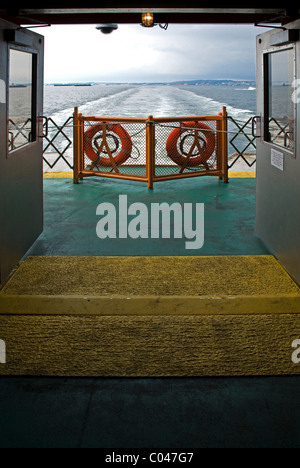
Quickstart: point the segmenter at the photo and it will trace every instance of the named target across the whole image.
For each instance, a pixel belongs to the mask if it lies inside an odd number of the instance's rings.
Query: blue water
[[[226,106],[228,114],[238,121],[246,121],[256,114],[256,90],[252,88],[237,86],[207,86],[151,85],[110,85],[101,84],[86,87],[70,86],[64,87],[45,86],[44,105],[44,115],[52,118],[57,125],[63,125],[73,113],[75,106],[79,107],[79,111],[85,116],[138,117],[145,118],[151,115],[155,117],[175,117],[195,115],[215,115],[222,111],[222,107]],[[63,152],[67,142],[60,134],[55,142],[56,147]],[[64,152],[64,156],[72,165],[72,146]],[[71,120],[64,130],[71,140],[73,132]],[[57,128],[49,124],[49,131],[50,138],[57,133]],[[71,170],[63,162],[63,166],[57,164],[54,170]],[[229,121],[229,131],[234,130],[229,135],[235,134],[238,128]],[[57,155],[50,155],[46,157],[52,163],[56,160]],[[238,137],[241,145],[244,137]],[[54,151],[51,147],[47,151]]]
[[[255,115],[256,103],[256,92],[254,88],[225,86],[206,86],[142,85],[96,85],[88,87],[63,87],[45,86],[44,113],[61,121],[73,113],[73,109],[76,105],[84,115],[135,117],[146,117],[150,115],[157,117],[199,115],[212,115],[222,111],[222,106],[225,105],[229,114],[238,119],[245,119]]]

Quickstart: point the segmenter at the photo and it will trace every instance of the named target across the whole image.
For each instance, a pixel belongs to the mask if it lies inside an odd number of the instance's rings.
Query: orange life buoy
[[[180,127],[173,130],[168,137],[166,145],[167,154],[174,162],[180,166],[193,167],[205,164],[210,158],[214,152],[216,145],[216,139],[215,132],[206,124],[202,122],[183,122]],[[193,142],[188,145],[191,148],[193,144],[199,151],[195,154],[194,150],[190,156],[189,152],[184,150],[185,139],[193,137]],[[199,132],[195,132],[194,129],[199,130]],[[187,161],[187,156],[190,159]],[[191,132],[188,130],[194,130]]]
[[[112,154],[115,164],[118,166],[122,164],[130,157],[132,150],[132,143],[129,133],[119,124],[108,124],[101,123],[91,126],[84,134],[84,151],[87,157],[93,162],[105,167],[112,167],[112,162],[107,150],[108,140],[114,144],[114,148],[109,148],[111,154]],[[103,149],[100,154],[96,151],[100,149],[101,143],[98,145],[98,140],[103,141],[104,134],[103,133],[106,129],[105,140],[106,145],[103,145]],[[120,145],[121,140],[121,150],[115,155]],[[101,156],[102,153],[106,154],[107,156]],[[100,134],[97,139],[98,132]]]

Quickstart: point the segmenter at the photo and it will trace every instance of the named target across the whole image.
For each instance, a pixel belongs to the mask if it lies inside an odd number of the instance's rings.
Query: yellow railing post
[[[154,178],[155,168],[155,128],[153,120],[153,116],[149,116],[147,121],[146,134],[146,172],[148,183],[148,188],[153,189]]]

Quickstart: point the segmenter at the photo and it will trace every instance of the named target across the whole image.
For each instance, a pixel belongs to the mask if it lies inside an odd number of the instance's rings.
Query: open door
[[[300,21],[288,24],[288,30],[280,29],[272,30],[257,37],[257,108],[258,114],[257,129],[260,133],[257,142],[257,185],[256,208],[256,231],[268,247],[298,284],[300,284],[300,135],[300,44],[299,39]]]
[[[0,284],[3,285],[14,268],[43,230],[43,201],[42,140],[39,128],[39,119],[43,111],[43,37],[37,34],[2,20],[0,20]]]

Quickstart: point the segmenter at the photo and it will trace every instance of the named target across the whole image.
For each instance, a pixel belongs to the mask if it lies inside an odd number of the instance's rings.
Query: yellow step
[[[0,294],[0,338],[6,347],[6,363],[0,363],[0,375],[114,376],[206,376],[300,374],[300,365],[294,360],[297,350],[292,346],[300,336],[300,290],[273,256],[214,256],[210,257],[29,257],[19,268]]]

